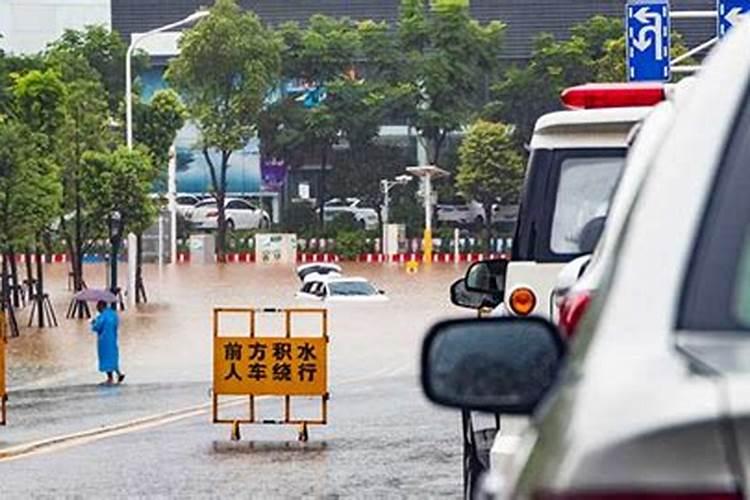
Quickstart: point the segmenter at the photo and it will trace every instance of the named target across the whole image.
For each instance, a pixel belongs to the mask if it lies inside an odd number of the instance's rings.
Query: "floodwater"
[[[95,339],[86,320],[69,320],[64,317],[72,292],[66,290],[67,270],[63,264],[47,267],[48,288],[60,322],[60,328],[24,329],[20,338],[11,339],[8,347],[9,427],[0,429],[0,450],[35,440],[97,428],[209,402],[212,358],[212,309],[216,306],[265,307],[327,307],[329,316],[329,386],[332,394],[328,426],[311,430],[311,441],[303,446],[295,442],[296,429],[256,426],[243,428],[243,442],[229,442],[229,428],[211,424],[208,413],[167,425],[140,430],[0,463],[0,497],[40,496],[173,497],[410,497],[459,496],[461,489],[461,448],[458,413],[436,407],[423,398],[418,380],[418,361],[423,334],[436,320],[467,314],[450,305],[448,287],[465,269],[441,264],[408,275],[401,266],[344,264],[345,274],[367,277],[391,299],[383,304],[330,304],[294,299],[299,283],[291,266],[227,265],[146,266],[145,277],[149,303],[121,314],[120,352],[122,369],[127,373],[126,385],[114,389],[95,386],[101,377],[96,371]],[[104,283],[104,267],[88,265],[85,278],[92,288]],[[305,400],[295,410],[314,415],[320,402]],[[274,335],[283,335],[283,323],[270,321],[261,328]],[[260,411],[279,411],[270,400],[259,405]],[[19,311],[19,322],[26,324],[29,310]]]

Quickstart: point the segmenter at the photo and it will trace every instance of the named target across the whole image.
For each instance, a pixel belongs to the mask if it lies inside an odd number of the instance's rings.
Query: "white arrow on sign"
[[[647,7],[643,7],[635,13],[633,17],[645,26],[638,32],[638,37],[633,42],[634,47],[641,52],[645,52],[651,45],[651,40],[648,35],[649,33],[653,34],[655,45],[655,59],[660,62],[663,58],[662,25],[662,19],[660,15],[652,12]]]
[[[746,15],[741,7],[736,7],[732,9],[725,17],[728,23],[735,27]]]

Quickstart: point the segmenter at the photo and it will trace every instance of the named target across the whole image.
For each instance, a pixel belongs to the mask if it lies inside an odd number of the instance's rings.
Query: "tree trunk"
[[[326,176],[326,170],[328,158],[328,152],[329,148],[328,144],[325,144],[322,149],[321,154],[321,158],[320,173],[318,179],[318,194],[319,222],[321,231],[325,230],[325,216],[324,209],[326,194],[326,188],[325,184]]]
[[[37,319],[38,328],[42,328],[45,326],[44,305],[44,300],[43,261],[41,248],[38,244],[36,247],[36,269],[37,279],[35,291]]]
[[[8,256],[9,257],[10,273],[10,279],[12,283],[12,300],[14,308],[21,308],[20,294],[19,289],[20,291],[18,276],[18,271],[16,259],[16,255],[14,250],[11,246]]]
[[[216,194],[218,214],[216,247],[217,259],[219,263],[226,263],[226,241],[227,225],[225,207],[225,194],[223,191]]]
[[[0,291],[0,310],[6,311],[9,304],[8,275],[8,257],[7,253],[3,253],[1,278],[2,280]]]
[[[31,248],[27,246],[25,250],[26,270],[26,281],[28,286],[29,296],[30,301],[34,294],[33,285],[34,276],[33,278],[33,264]]]
[[[142,269],[143,250],[142,239],[142,233],[138,232],[137,237],[136,270],[136,280],[134,290],[135,292],[136,304],[139,304],[147,302],[144,283],[143,284]]]

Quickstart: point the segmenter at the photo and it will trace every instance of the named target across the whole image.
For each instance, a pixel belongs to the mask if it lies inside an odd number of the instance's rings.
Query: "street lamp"
[[[126,108],[126,140],[128,149],[133,150],[133,122],[132,67],[132,55],[137,45],[148,37],[188,24],[193,23],[209,15],[209,10],[199,10],[183,19],[154,29],[142,34],[133,37],[126,53],[126,88],[125,92]],[[173,239],[176,234],[176,169],[172,165],[176,158],[171,149],[170,154],[170,162],[168,186],[168,195],[171,218],[170,234]],[[131,305],[135,304],[136,284],[136,271],[129,259],[128,266],[128,289]],[[176,264],[176,243],[174,238],[171,243],[172,264]]]
[[[118,289],[118,277],[117,260],[119,248],[119,243],[121,240],[121,236],[122,227],[121,222],[122,218],[119,211],[113,211],[109,217],[109,233],[111,249],[110,256],[110,289],[113,294],[117,295]]]
[[[445,177],[451,174],[446,171],[436,166],[428,165],[424,166],[409,167],[405,170],[413,175],[422,178],[424,183],[424,197],[425,219],[425,224],[423,244],[423,261],[428,264],[432,262],[432,252],[433,248],[432,241],[432,178]]]
[[[382,179],[381,182],[381,190],[384,196],[384,200],[382,216],[383,221],[382,236],[382,249],[384,254],[387,253],[388,244],[387,243],[388,238],[387,235],[387,227],[389,219],[390,191],[392,188],[398,185],[406,185],[412,180],[412,176],[404,174],[397,176],[394,180]]]
[[[133,145],[132,116],[132,55],[138,43],[151,36],[163,32],[188,24],[190,24],[210,14],[208,10],[200,10],[179,21],[159,27],[145,33],[133,37],[126,53],[126,89],[125,93],[126,105],[126,136],[128,149],[132,149]]]

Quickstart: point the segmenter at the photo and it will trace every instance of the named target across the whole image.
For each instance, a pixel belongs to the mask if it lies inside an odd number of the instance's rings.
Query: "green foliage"
[[[402,57],[398,64],[401,70],[398,76],[399,83],[410,87],[409,107],[404,111],[409,124],[418,130],[428,149],[429,162],[440,163],[440,154],[449,133],[459,129],[481,110],[481,98],[487,80],[495,77],[499,70],[499,57],[506,25],[496,21],[483,27],[471,17],[468,0],[435,0],[431,2],[429,12],[425,11],[424,2],[417,0],[402,0],[398,30]]]
[[[590,19],[573,27],[569,40],[559,41],[549,34],[542,34],[537,38],[530,62],[524,67],[513,66],[507,69],[503,79],[492,88],[492,101],[486,108],[484,116],[492,120],[515,124],[519,130],[519,141],[526,144],[530,141],[535,122],[541,115],[560,109],[560,93],[567,87],[592,82],[617,82],[626,80],[624,27],[621,19],[602,16],[595,16]],[[686,51],[679,34],[675,33],[673,37],[673,54],[680,55]]]
[[[157,172],[153,165],[150,155],[146,151],[138,149],[131,151],[122,146],[111,152],[98,152],[90,151],[83,154],[82,163],[81,189],[85,193],[88,214],[95,220],[106,221],[113,212],[120,212],[120,229],[121,235],[130,232],[139,233],[151,225],[156,217],[157,209],[153,199],[149,196],[153,182]]]
[[[336,240],[336,253],[345,259],[353,259],[362,254],[366,253],[371,250],[370,246],[367,242],[367,232],[360,230],[345,230],[337,233]]]
[[[185,100],[189,113],[200,129],[204,148],[214,148],[223,152],[230,152],[242,148],[253,137],[265,95],[277,83],[280,63],[278,40],[260,21],[255,14],[243,11],[233,0],[217,0],[209,15],[183,34],[179,44],[180,55],[170,63],[167,73],[167,79]]]
[[[471,127],[460,148],[460,162],[456,183],[457,189],[468,199],[473,199],[484,205],[488,213],[492,213],[488,210],[494,202],[512,203],[517,201],[523,181],[524,167],[523,159],[516,150],[512,135],[512,128],[504,124],[487,122],[480,120]]]
[[[295,233],[300,237],[307,238],[314,236],[317,225],[317,216],[314,208],[309,203],[291,203],[286,211],[284,219],[284,230],[288,232]]]
[[[27,139],[31,131],[24,125],[0,118],[0,250],[7,251],[10,246],[31,244],[35,241],[38,233],[51,219],[56,213],[61,193],[55,166],[49,159],[41,154],[37,145]]]
[[[47,140],[53,139],[58,130],[64,123],[64,111],[62,105],[65,95],[65,88],[58,73],[53,70],[32,70],[25,74],[16,77],[12,89],[16,116],[33,131],[41,135]]]
[[[339,77],[351,68],[360,50],[360,39],[356,24],[348,18],[336,19],[322,15],[313,15],[303,30],[295,23],[286,23],[281,26],[279,32],[283,44],[282,55],[284,76],[303,79],[310,82],[325,83]]]
[[[65,30],[61,37],[47,47],[46,59],[61,72],[65,81],[83,78],[97,78],[105,90],[110,114],[116,114],[123,100],[125,91],[125,64],[127,47],[118,33],[100,25],[88,26],[82,30]],[[148,57],[141,51],[133,60],[134,74],[148,65]]]
[[[217,250],[219,260],[223,262],[226,243],[226,221],[223,201],[225,197],[227,172],[233,151],[243,148],[257,131],[266,94],[277,85],[281,69],[280,41],[253,13],[243,11],[234,0],[217,0],[209,15],[183,34],[179,43],[180,55],[170,63],[166,75],[168,80],[184,99],[190,116],[199,127],[205,159],[208,163],[214,192],[219,203]],[[215,165],[208,152],[213,149],[221,153],[220,165]]]
[[[169,157],[169,150],[175,139],[178,131],[184,126],[187,115],[186,109],[175,92],[171,90],[160,90],[153,97],[150,103],[145,103],[139,100],[135,103],[133,111],[134,133],[135,142],[144,145],[148,150],[156,167],[165,171]]]
[[[373,207],[379,207],[383,200],[383,195],[380,189],[380,180],[385,179],[392,179],[399,175],[404,174],[404,169],[409,163],[401,148],[377,143],[371,143],[356,149],[352,148],[342,151],[337,151],[333,160],[333,166],[335,174],[330,177],[329,188],[331,196],[341,198],[356,197],[361,199],[364,206]],[[403,188],[398,187],[393,189],[392,193]]]

